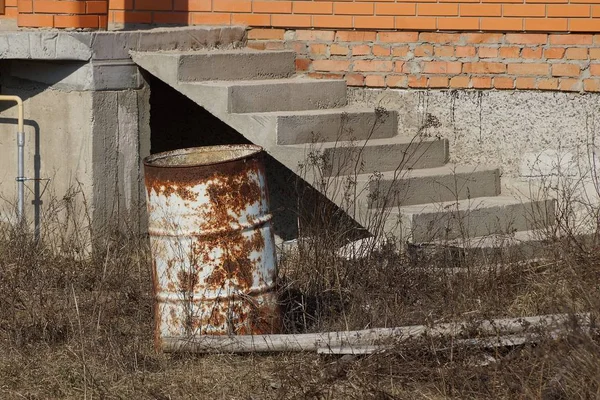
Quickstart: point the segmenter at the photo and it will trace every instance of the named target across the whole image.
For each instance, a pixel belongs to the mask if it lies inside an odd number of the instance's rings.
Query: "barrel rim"
[[[227,145],[205,146],[191,147],[156,153],[148,156],[143,159],[143,164],[148,167],[161,168],[190,168],[223,164],[254,157],[261,153],[264,149],[260,146],[252,144],[237,144],[235,145]],[[175,156],[179,156],[189,154],[196,152],[223,151],[225,150],[248,150],[250,153],[217,161],[209,162],[200,162],[187,164],[161,165],[154,164],[156,161],[162,159]]]

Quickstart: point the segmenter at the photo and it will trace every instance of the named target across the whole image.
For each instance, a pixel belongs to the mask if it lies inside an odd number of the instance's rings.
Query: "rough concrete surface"
[[[536,160],[542,160],[547,169],[548,156],[560,158],[567,157],[587,161],[587,149],[596,145],[598,140],[595,136],[600,128],[600,95],[534,91],[487,91],[465,90],[448,91],[440,90],[381,90],[349,89],[349,102],[364,105],[377,105],[400,112],[399,133],[405,136],[423,135],[427,137],[436,136],[447,138],[450,142],[450,158],[452,162],[470,165],[482,164],[501,166],[504,175],[516,177],[536,174]]]
[[[129,59],[128,51],[194,50],[201,48],[221,46],[236,46],[242,44],[246,38],[246,28],[242,26],[191,26],[172,28],[160,28],[125,31],[92,31],[88,32],[46,29],[12,30],[0,30],[0,59],[74,60],[85,61],[92,59],[102,60],[113,59]]]
[[[8,79],[2,79],[2,93],[21,96],[24,100],[26,141],[25,176],[33,180],[26,182],[25,210],[29,222],[44,223],[45,213],[59,201],[72,197],[76,210],[86,211],[97,230],[106,223],[123,222],[130,215],[143,230],[140,208],[144,204],[142,174],[140,158],[149,153],[149,89],[116,91],[64,91],[37,84],[29,84]],[[8,103],[0,103],[0,144],[4,156],[0,160],[0,219],[10,219],[14,214],[14,203],[16,199],[16,108]]]

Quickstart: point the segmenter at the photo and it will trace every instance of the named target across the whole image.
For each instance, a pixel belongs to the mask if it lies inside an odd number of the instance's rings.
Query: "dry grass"
[[[127,398],[169,399],[198,398],[237,399],[352,399],[540,398],[551,399],[596,398],[600,392],[599,337],[576,331],[565,340],[545,340],[538,344],[493,350],[458,346],[449,339],[399,343],[394,350],[361,357],[322,356],[314,354],[230,355],[167,355],[156,353],[152,346],[152,306],[149,253],[146,239],[114,234],[87,259],[63,253],[49,244],[37,244],[31,235],[17,229],[4,229],[0,243],[0,397],[8,399],[77,398]],[[372,251],[366,258],[348,261],[334,254],[336,236],[325,231],[317,240],[307,241],[281,264],[281,276],[288,307],[287,326],[290,331],[310,331],[390,326],[549,313],[597,310],[599,303],[600,262],[595,248],[588,243],[577,246],[553,243],[546,252],[553,255],[544,261],[513,263],[462,261],[458,268],[443,268],[437,263],[407,259],[390,250]]]

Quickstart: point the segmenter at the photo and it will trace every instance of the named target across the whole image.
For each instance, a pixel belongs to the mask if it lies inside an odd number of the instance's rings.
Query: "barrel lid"
[[[158,153],[145,157],[143,161],[146,166],[165,168],[173,167],[177,168],[186,167],[191,167],[220,164],[243,159],[255,156],[264,150],[262,147],[250,144],[242,144],[238,145],[224,145],[187,148]]]

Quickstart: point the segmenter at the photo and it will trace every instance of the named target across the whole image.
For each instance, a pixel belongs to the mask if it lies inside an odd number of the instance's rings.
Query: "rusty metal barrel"
[[[278,333],[281,329],[281,319],[275,291],[276,258],[269,206],[262,147],[253,145],[226,145],[183,149],[155,154],[144,159],[146,188],[155,300],[155,343],[159,349],[165,339],[182,339],[198,335],[238,335]]]

